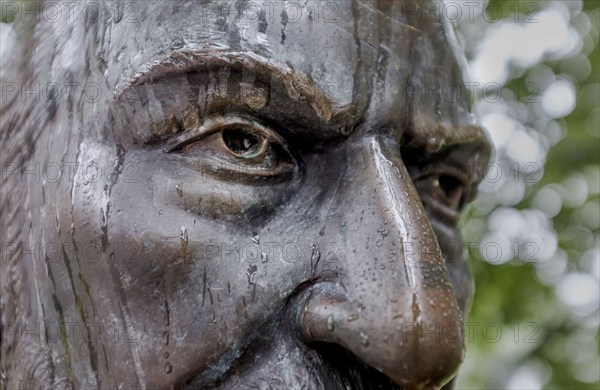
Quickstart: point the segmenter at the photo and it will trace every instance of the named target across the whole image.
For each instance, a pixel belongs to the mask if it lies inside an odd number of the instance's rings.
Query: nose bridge
[[[376,138],[370,140],[367,152],[372,166],[368,167],[377,178],[375,199],[377,203],[374,219],[388,226],[387,233],[391,241],[390,245],[400,247],[396,257],[390,258],[392,268],[399,279],[394,280],[388,277],[389,273],[382,272],[380,276],[389,283],[389,294],[410,294],[410,313],[404,313],[404,320],[426,323],[432,318],[432,311],[437,312],[440,307],[459,312],[441,251],[434,233],[414,185],[402,161],[389,150]],[[378,247],[369,251],[374,255],[378,254]],[[363,226],[366,231],[361,234],[368,234],[369,226]]]
[[[406,388],[436,388],[444,384],[455,372],[462,360],[463,352],[462,318],[455,298],[438,244],[413,184],[401,160],[377,138],[373,137],[356,152],[362,156],[355,159],[359,174],[338,193],[339,215],[348,225],[347,237],[343,244],[345,256],[341,261],[344,265],[340,273],[340,283],[334,287],[321,286],[319,291],[314,291],[305,306],[300,323],[309,339],[337,343],[349,350],[366,363],[378,369]]]
[[[400,256],[396,257],[394,264],[404,272],[407,289],[418,302],[416,295],[427,293],[422,288],[425,281],[423,277],[424,271],[431,267],[436,268],[443,265],[442,257],[431,227],[419,199],[418,195],[407,171],[400,159],[396,159],[395,163],[385,155],[391,152],[385,150],[377,139],[371,139],[368,151],[372,172],[378,180],[375,190],[376,194],[375,199],[378,205],[374,218],[387,222],[393,232],[392,240],[396,241],[401,249]],[[418,319],[421,305],[412,309],[416,311],[413,319]]]

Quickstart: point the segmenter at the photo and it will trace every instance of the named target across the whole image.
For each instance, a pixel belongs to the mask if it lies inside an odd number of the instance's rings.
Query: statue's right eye
[[[285,140],[273,130],[251,119],[228,116],[230,117],[212,119],[201,126],[195,133],[199,134],[181,142],[168,151],[182,155],[194,165],[210,165],[213,173],[228,178],[285,178],[295,173],[298,167],[296,161],[289,151]]]

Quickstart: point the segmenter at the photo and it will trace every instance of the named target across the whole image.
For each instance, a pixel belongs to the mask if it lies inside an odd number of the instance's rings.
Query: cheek
[[[283,201],[284,195],[273,190],[268,194],[256,187],[245,189],[209,178],[205,182],[169,159],[158,161],[147,153],[134,151],[126,154],[120,175],[113,181],[81,184],[76,188],[77,228],[82,239],[94,242],[103,256],[88,271],[94,287],[125,309],[140,341],[137,345],[142,365],[147,368],[148,384],[154,383],[158,388],[165,378],[184,377],[193,372],[202,371],[219,360],[225,352],[244,343],[244,334],[255,324],[263,323],[283,301],[281,294],[299,283],[299,273],[293,268],[302,265],[277,259],[271,253],[287,249],[287,257],[300,257],[290,248],[272,248],[265,246],[277,240],[264,238],[259,245],[253,235],[265,226],[267,212],[253,218],[253,206],[274,207]],[[205,209],[192,207],[194,199],[201,197],[208,203]],[[102,155],[106,168],[111,168],[112,156],[108,153]],[[157,363],[171,366],[170,372],[154,369]],[[270,278],[287,282],[273,284]]]
[[[208,326],[214,308],[212,300],[225,299],[222,291],[229,291],[228,299],[235,299],[238,291],[231,287],[227,290],[215,282],[213,275],[218,274],[221,266],[214,251],[207,250],[205,242],[227,239],[215,226],[202,225],[199,218],[156,197],[153,177],[161,177],[161,171],[152,170],[137,161],[139,168],[135,175],[131,172],[132,160],[125,159],[117,176],[113,165],[117,158],[112,149],[99,144],[81,144],[80,169],[75,179],[72,205],[64,203],[65,212],[73,213],[74,240],[78,243],[77,254],[81,272],[94,301],[95,320],[113,324],[119,329],[127,329],[128,342],[116,342],[108,336],[103,342],[109,356],[109,364],[125,361],[133,347],[148,375],[148,386],[161,387],[166,377],[184,375],[212,362],[230,345],[201,341],[208,337],[208,330],[219,332],[223,324],[213,323]]]

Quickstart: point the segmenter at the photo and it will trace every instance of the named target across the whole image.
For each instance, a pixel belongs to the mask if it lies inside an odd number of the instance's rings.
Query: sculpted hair
[[[21,338],[21,330],[34,328],[38,320],[30,306],[35,302],[29,295],[27,286],[33,282],[25,254],[30,215],[27,202],[28,192],[23,173],[32,154],[41,131],[52,119],[47,116],[37,115],[37,104],[33,98],[22,102],[19,93],[7,94],[8,86],[14,87],[17,91],[25,90],[31,86],[36,78],[36,65],[32,59],[32,52],[27,52],[25,48],[38,47],[39,35],[35,33],[38,26],[35,22],[36,18],[31,18],[26,22],[13,24],[15,40],[8,45],[1,67],[0,81],[3,85],[0,109],[0,158],[2,169],[0,193],[0,234],[2,245],[2,256],[0,267],[0,389],[26,385],[50,389],[53,383],[49,350],[33,337]],[[20,371],[20,378],[13,377],[16,371]]]
[[[40,217],[40,210],[33,210],[29,203],[30,197],[26,171],[36,165],[31,160],[35,154],[38,141],[45,132],[55,132],[58,128],[55,118],[59,105],[50,80],[77,80],[78,75],[72,74],[72,70],[53,66],[62,42],[69,38],[69,28],[76,34],[84,28],[83,23],[75,28],[63,27],[43,21],[39,14],[33,15],[28,11],[27,17],[17,16],[12,26],[12,42],[3,41],[7,46],[2,58],[0,80],[2,91],[0,110],[0,160],[2,172],[0,187],[0,238],[2,245],[0,268],[0,388],[40,388],[45,389],[70,387],[65,378],[55,378],[52,357],[44,336],[43,320],[40,316],[40,305],[38,297],[32,292],[38,291],[32,266],[33,260],[43,262],[43,253],[32,254],[32,229]],[[97,33],[92,25],[88,32],[91,36]],[[40,86],[46,87],[44,95],[40,95]],[[69,111],[77,106],[70,100]],[[41,7],[34,7],[38,13]]]

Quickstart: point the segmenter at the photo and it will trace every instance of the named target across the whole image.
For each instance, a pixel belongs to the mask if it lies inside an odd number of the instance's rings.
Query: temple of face
[[[472,281],[462,254],[457,224],[462,207],[472,199],[490,152],[487,141],[469,112],[450,31],[422,9],[424,2],[362,1],[300,2],[174,1],[59,3],[61,21],[30,17],[16,23],[18,40],[2,76],[19,87],[4,91],[0,118],[3,173],[1,192],[2,256],[1,281],[2,351],[0,380],[4,388],[168,389],[173,388],[380,388],[435,389],[452,381],[464,356],[463,323],[472,291]]]

